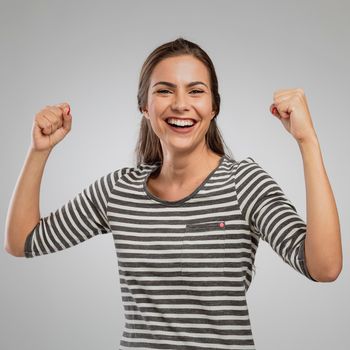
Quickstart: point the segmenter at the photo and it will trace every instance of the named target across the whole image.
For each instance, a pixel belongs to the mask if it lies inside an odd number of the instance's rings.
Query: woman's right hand
[[[72,119],[70,112],[70,107],[68,103],[62,103],[55,105],[48,105],[37,113],[34,120],[32,131],[32,149],[39,151],[43,151],[50,150],[66,136],[71,129]]]

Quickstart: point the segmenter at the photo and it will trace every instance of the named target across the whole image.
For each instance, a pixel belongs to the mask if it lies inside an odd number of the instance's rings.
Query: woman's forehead
[[[201,61],[191,56],[183,56],[173,57],[167,58],[159,62],[155,67],[152,73],[151,77],[151,81],[154,82],[160,80],[165,81],[180,80],[186,82],[186,81],[190,82],[191,81],[200,80],[205,82],[209,82],[209,76],[207,68]]]

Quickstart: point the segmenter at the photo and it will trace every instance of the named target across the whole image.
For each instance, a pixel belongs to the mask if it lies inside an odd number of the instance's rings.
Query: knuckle
[[[61,109],[57,106],[53,106],[52,109],[55,113],[59,113],[60,114],[61,113]]]
[[[50,121],[54,122],[57,117],[57,116],[55,111],[51,109],[51,110],[48,111],[48,116],[50,120]]]

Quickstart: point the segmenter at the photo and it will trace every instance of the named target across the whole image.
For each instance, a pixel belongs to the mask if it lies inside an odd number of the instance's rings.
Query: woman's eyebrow
[[[160,81],[156,83],[151,87],[153,87],[160,84],[169,86],[170,87],[176,88],[177,86],[178,85],[168,82],[164,81]],[[208,87],[204,82],[198,81],[194,81],[187,84],[187,87],[191,87],[191,86],[200,84],[205,85],[208,89]]]

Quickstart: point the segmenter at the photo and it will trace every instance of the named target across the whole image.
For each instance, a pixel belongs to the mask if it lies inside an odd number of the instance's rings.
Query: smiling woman
[[[120,342],[120,349],[191,349],[195,350],[234,349],[255,350],[246,297],[253,278],[255,255],[261,238],[268,243],[284,262],[309,280],[317,282],[307,268],[305,250],[306,224],[276,181],[250,156],[238,162],[225,153],[223,141],[216,122],[220,107],[217,78],[211,60],[199,46],[181,38],[161,46],[149,55],[141,70],[138,97],[139,110],[143,113],[137,151],[138,162],[135,166],[119,168],[97,179],[60,208],[43,217],[38,216],[41,176],[51,149],[47,150],[50,135],[56,131],[59,140],[70,130],[71,120],[66,105],[45,109],[37,116],[33,145],[9,208],[7,232],[8,251],[17,256],[32,258],[64,250],[102,234],[112,233],[116,254],[124,309],[125,325]],[[49,122],[51,114],[54,127]]]
[[[206,137],[209,129],[217,113],[217,104],[213,100],[209,69],[206,63],[192,54],[178,52],[174,55],[174,49],[172,56],[167,55],[161,59],[153,60],[154,64],[148,76],[149,80],[146,98],[140,108],[146,121],[148,130],[156,135],[153,139],[158,139],[160,147],[159,154],[161,159],[153,159],[152,162],[159,161],[163,164],[147,181],[147,185],[150,191],[159,195],[163,192],[162,199],[178,199],[180,195],[185,196],[193,191],[196,187],[217,165],[220,158],[224,154],[223,150],[211,149]],[[218,131],[218,127],[214,125],[213,132]],[[146,132],[147,137],[150,132]]]

